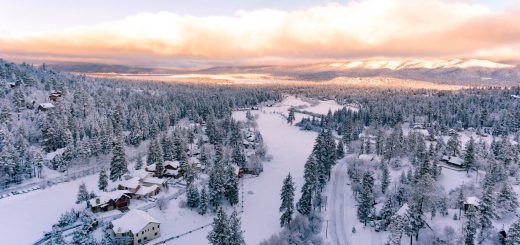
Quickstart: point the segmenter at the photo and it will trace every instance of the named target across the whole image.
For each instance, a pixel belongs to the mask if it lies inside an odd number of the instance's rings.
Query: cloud
[[[337,59],[380,56],[417,57],[474,56],[498,59],[509,49],[519,53],[520,35],[520,12],[495,12],[481,5],[464,2],[433,0],[406,1],[364,0],[341,4],[333,3],[296,11],[285,11],[273,9],[262,9],[251,11],[239,11],[229,16],[216,16],[198,17],[167,12],[143,13],[112,22],[42,33],[0,35],[0,53],[15,55],[43,55],[65,60],[69,58],[99,60],[108,59],[117,63],[139,63],[139,59],[150,61],[181,60],[222,61],[231,59],[235,61],[281,59]]]

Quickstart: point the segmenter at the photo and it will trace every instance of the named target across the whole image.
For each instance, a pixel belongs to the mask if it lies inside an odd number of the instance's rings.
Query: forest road
[[[351,199],[352,192],[348,189],[346,184],[347,178],[346,174],[347,170],[346,160],[340,160],[332,169],[328,198],[327,205],[329,210],[328,214],[329,214],[328,218],[330,222],[330,232],[332,244],[337,245],[347,245],[351,244],[347,236],[347,230],[349,226],[348,221],[345,216],[345,199]]]

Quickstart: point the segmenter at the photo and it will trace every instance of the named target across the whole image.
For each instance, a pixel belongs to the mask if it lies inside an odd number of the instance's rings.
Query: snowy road
[[[386,232],[375,232],[371,226],[364,227],[357,219],[357,204],[352,191],[349,185],[347,185],[349,181],[347,175],[347,159],[351,159],[352,155],[345,158],[346,159],[339,160],[332,170],[331,175],[331,179],[328,186],[328,191],[327,214],[326,218],[329,222],[329,225],[327,241],[334,245],[368,244],[375,245],[384,244]],[[354,226],[356,230],[355,234],[351,231]]]
[[[330,223],[330,231],[332,244],[339,245],[347,245],[351,243],[347,235],[347,230],[350,226],[347,217],[345,217],[345,200],[353,200],[351,189],[346,188],[346,164],[345,160],[340,160],[332,170],[331,179],[329,183],[328,204],[328,219]]]

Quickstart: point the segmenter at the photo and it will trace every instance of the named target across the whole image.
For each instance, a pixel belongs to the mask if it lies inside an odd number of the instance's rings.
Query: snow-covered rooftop
[[[465,201],[465,204],[473,205],[474,206],[478,206],[480,202],[480,199],[474,196],[469,196],[471,197],[467,197]]]
[[[160,187],[156,185],[152,185],[150,186],[143,186],[138,189],[135,194],[142,196],[147,195],[155,191]]]
[[[136,209],[132,209],[120,218],[112,221],[113,229],[114,233],[125,233],[130,231],[134,234],[140,232],[144,228],[150,223],[155,223],[160,224],[160,222],[146,212]]]
[[[125,190],[114,190],[116,191],[106,192],[102,192],[99,196],[89,200],[89,204],[94,207],[97,206],[99,206],[107,203],[111,200],[115,200],[120,198],[124,195],[126,195],[130,193],[129,191]],[[99,198],[99,202],[97,201]]]
[[[409,208],[407,203],[406,203],[401,206],[401,207],[396,213],[397,216],[402,216],[406,215],[407,212]]]
[[[139,185],[139,178],[135,177],[133,178],[119,182],[118,184],[123,187],[130,189],[134,189],[138,187]]]
[[[60,148],[53,152],[47,153],[44,159],[48,161],[50,161],[54,159],[57,155],[62,155],[64,153],[65,149],[66,148]]]
[[[39,104],[40,107],[44,109],[50,109],[56,107],[51,103],[46,102],[48,103],[43,103]]]
[[[175,160],[176,161],[165,161],[164,163],[164,167],[169,166],[171,166],[173,168],[178,168],[180,166],[180,162]]]
[[[142,179],[141,181],[144,183],[158,185],[162,185],[168,181],[168,179],[166,178],[149,177]]]

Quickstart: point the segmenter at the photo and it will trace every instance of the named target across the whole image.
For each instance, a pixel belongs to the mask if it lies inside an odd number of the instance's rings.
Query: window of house
[[[157,236],[157,232],[155,232],[155,236]]]
[[[141,239],[140,240],[139,238],[138,243],[141,243]]]

